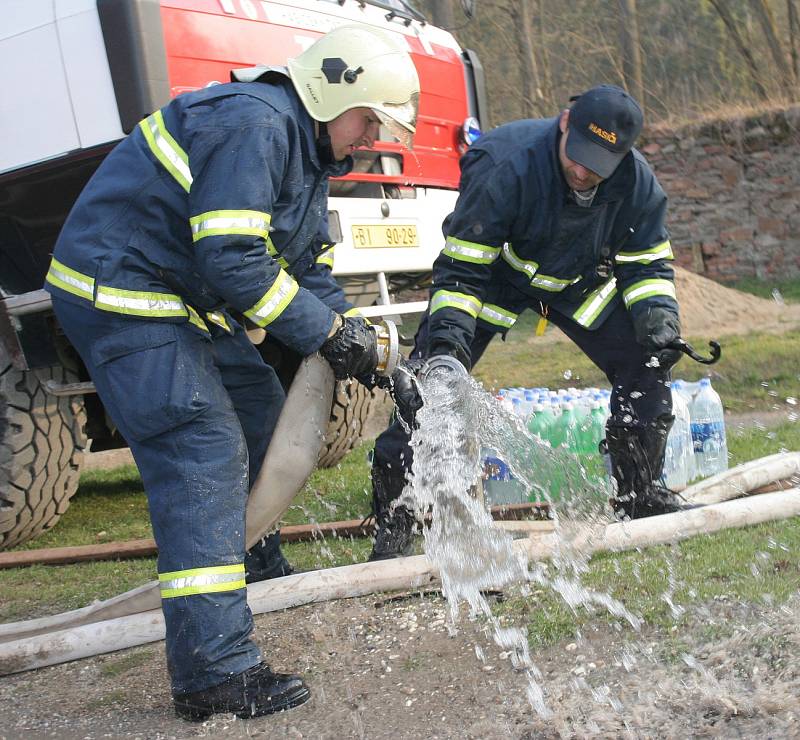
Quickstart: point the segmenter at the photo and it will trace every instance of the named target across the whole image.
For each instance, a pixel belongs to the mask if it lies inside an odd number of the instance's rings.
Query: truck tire
[[[42,385],[49,380],[64,383],[76,382],[77,378],[60,366],[21,372],[0,356],[0,550],[11,548],[32,539],[53,526],[65,512],[78,486],[79,473],[87,440],[84,431],[86,418],[82,396],[58,397],[47,393]]]
[[[360,440],[372,408],[378,401],[378,394],[384,393],[378,389],[370,390],[356,381],[339,381],[336,386],[332,406],[330,419],[318,460],[319,466],[325,468],[335,466],[354,446]]]
[[[383,398],[384,391],[377,389],[371,391],[356,381],[339,381],[336,385],[332,405],[330,418],[318,459],[318,466],[323,468],[335,466],[353,447],[360,440],[373,408],[379,405]],[[301,356],[267,334],[267,338],[255,345],[263,359],[274,368],[284,389],[288,391],[302,359]]]

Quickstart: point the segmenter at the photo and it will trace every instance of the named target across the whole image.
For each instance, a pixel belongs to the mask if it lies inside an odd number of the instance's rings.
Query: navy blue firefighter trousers
[[[260,652],[250,637],[254,621],[246,600],[244,564],[245,544],[245,508],[250,485],[260,468],[285,397],[275,371],[265,363],[238,323],[232,336],[205,337],[189,325],[141,320],[84,307],[53,297],[54,310],[65,333],[82,358],[108,414],[130,446],[144,484],[158,552],[158,570],[166,628],[167,661],[174,695],[212,687],[260,662]]]

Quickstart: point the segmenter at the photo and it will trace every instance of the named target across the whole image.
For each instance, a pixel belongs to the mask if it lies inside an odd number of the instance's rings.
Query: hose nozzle
[[[387,319],[378,324],[371,324],[371,327],[376,334],[377,338],[378,363],[375,369],[376,374],[386,377],[390,377],[397,367],[400,358],[399,345],[399,338],[396,326],[392,321]]]
[[[433,376],[454,373],[466,376],[468,373],[464,365],[455,358],[449,355],[441,354],[443,355],[435,355],[427,359],[422,366],[417,376],[422,380]]]

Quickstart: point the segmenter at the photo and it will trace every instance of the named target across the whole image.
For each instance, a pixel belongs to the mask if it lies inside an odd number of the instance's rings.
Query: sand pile
[[[747,333],[751,331],[782,331],[800,325],[800,304],[785,305],[776,300],[761,298],[726,287],[689,271],[675,267],[675,285],[681,312],[682,332],[684,336],[706,336],[713,338],[724,335]]]

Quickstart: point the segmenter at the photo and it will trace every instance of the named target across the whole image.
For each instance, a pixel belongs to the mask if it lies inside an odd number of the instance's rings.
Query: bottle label
[[[703,423],[691,423],[691,435],[695,452],[702,452],[704,449],[714,445],[721,447],[724,436],[724,426],[723,422],[707,422]]]

